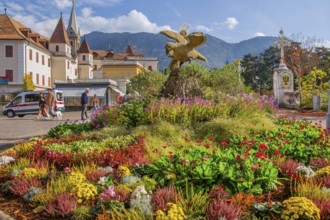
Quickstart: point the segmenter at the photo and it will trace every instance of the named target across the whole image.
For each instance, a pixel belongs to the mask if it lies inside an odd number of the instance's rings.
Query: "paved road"
[[[50,120],[42,119],[35,119],[35,115],[27,115],[22,118],[16,117],[12,118],[8,118],[2,115],[0,117],[0,152],[14,145],[13,143],[19,142],[35,136],[45,135],[51,128],[56,126],[56,125],[65,123],[66,121],[71,122],[80,121],[80,111],[76,111],[74,112],[64,112],[61,119]]]

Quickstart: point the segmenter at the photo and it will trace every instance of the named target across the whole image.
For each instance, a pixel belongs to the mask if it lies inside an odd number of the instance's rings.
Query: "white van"
[[[25,91],[18,94],[13,100],[8,103],[3,107],[2,114],[5,115],[10,118],[14,117],[17,115],[19,117],[23,117],[28,114],[37,114],[39,110],[39,93],[42,92],[46,95],[48,94],[48,90],[37,90],[35,91]],[[54,111],[63,111],[65,110],[64,105],[64,99],[62,93],[62,91],[58,90],[54,89],[56,90],[52,90],[54,94],[55,100],[55,104]]]

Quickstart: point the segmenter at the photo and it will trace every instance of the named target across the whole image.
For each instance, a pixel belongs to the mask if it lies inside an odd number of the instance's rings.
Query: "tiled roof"
[[[49,42],[52,43],[64,43],[70,46],[69,39],[66,32],[64,23],[62,17],[61,17],[51,37]]]
[[[6,14],[0,14],[0,22],[2,30],[2,32],[0,32],[0,41],[1,39],[12,40],[26,40],[44,49],[47,49],[40,42],[49,40],[47,38],[43,36],[36,32],[34,32],[29,28],[20,23],[12,18]]]
[[[128,45],[127,49],[126,49],[125,53],[121,54],[114,53],[113,51],[107,50],[91,50],[94,57],[94,59],[103,59],[120,60],[125,60],[128,56],[131,57],[144,57],[144,55],[142,54],[134,54],[133,49],[132,51],[131,45]]]
[[[86,39],[84,39],[78,51],[78,53],[89,53],[90,55],[91,51],[87,42]]]

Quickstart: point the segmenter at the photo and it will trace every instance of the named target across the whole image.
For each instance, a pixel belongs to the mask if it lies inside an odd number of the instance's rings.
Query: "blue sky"
[[[161,30],[167,29],[178,30],[184,21],[190,24],[190,32],[201,31],[231,43],[239,42],[257,36],[278,36],[279,29],[283,28],[285,34],[289,37],[296,35],[315,38],[322,41],[324,45],[330,47],[330,0],[198,0],[82,0],[75,0],[75,6],[82,35],[92,31],[113,32],[146,32],[157,33]],[[73,0],[0,0],[0,9],[7,8],[7,14],[34,30],[48,37],[50,36],[62,12],[64,21],[68,22]]]

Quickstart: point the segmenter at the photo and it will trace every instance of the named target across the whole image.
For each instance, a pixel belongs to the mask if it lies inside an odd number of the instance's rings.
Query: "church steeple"
[[[72,47],[72,55],[75,57],[80,46],[80,30],[77,21],[75,10],[75,4],[74,0],[72,0],[72,8],[70,17],[67,29],[67,33]]]

